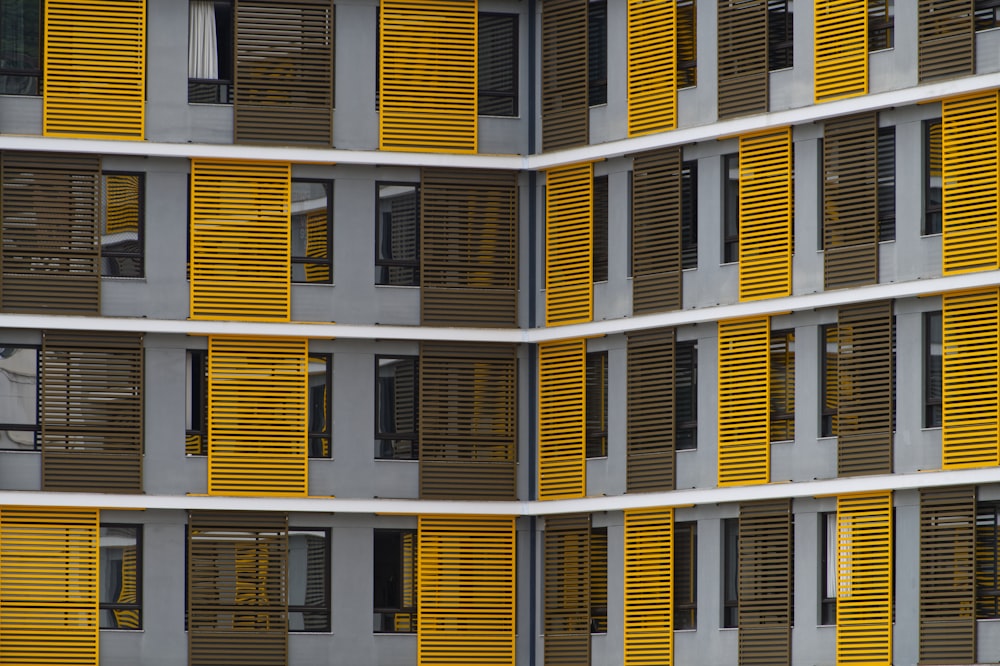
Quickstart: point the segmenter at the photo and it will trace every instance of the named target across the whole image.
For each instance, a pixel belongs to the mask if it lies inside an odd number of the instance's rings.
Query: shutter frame
[[[717,0],[717,24],[718,36],[717,51],[718,73],[718,115],[720,119],[750,114],[768,112],[769,93],[767,0]]]
[[[791,663],[791,634],[794,562],[791,499],[741,504],[739,520],[739,582],[738,588],[739,666],[777,666]]]
[[[627,333],[628,380],[627,395],[628,437],[627,442],[627,492],[665,491],[675,489],[675,458],[676,434],[675,411],[675,358],[676,330],[671,327]]]
[[[586,492],[585,419],[585,393],[586,339],[573,339],[551,343],[539,343],[538,348],[539,377],[538,500],[585,497]]]
[[[588,48],[588,0],[544,0],[541,20],[541,91],[542,151],[586,145],[589,141]]]
[[[973,0],[918,0],[918,76],[921,83],[933,79],[975,74],[975,38],[973,8]]]
[[[543,547],[544,585],[543,598],[544,666],[557,666],[563,664],[590,664],[591,631],[590,604],[591,593],[590,564],[591,518],[589,514],[567,514],[546,517]]]
[[[682,252],[681,233],[682,211],[682,156],[680,148],[666,148],[636,155],[633,161],[632,198],[633,290],[633,314],[641,314],[680,309],[682,305]]]

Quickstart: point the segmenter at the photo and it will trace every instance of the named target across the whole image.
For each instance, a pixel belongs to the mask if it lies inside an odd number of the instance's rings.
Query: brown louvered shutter
[[[675,329],[670,327],[627,334],[628,375],[627,396],[628,437],[627,442],[627,492],[662,491],[675,489]]]
[[[287,664],[287,593],[288,537],[287,516],[281,513],[192,511],[189,515],[187,585],[189,666],[227,666],[233,664],[252,666],[274,666]]]
[[[831,289],[878,283],[878,171],[877,154],[878,126],[876,113],[868,113],[828,121],[825,126],[823,147],[824,193],[824,289]]]
[[[637,314],[680,309],[682,300],[681,281],[682,275],[681,238],[681,148],[667,148],[636,155],[633,164],[632,194],[633,254],[633,313]]]
[[[790,629],[792,616],[793,584],[793,543],[791,499],[741,504],[740,508],[739,531],[739,665],[744,666],[778,666],[791,663]]]
[[[975,546],[976,502],[974,486],[920,489],[920,609],[919,664],[970,664],[976,662],[975,581]]]
[[[591,519],[589,514],[569,514],[545,517],[544,541],[544,666],[587,666],[590,662],[590,564]]]
[[[918,75],[921,82],[934,78],[970,75],[975,74],[975,35],[973,17],[973,0],[918,0]]]
[[[768,66],[767,0],[718,0],[718,44],[717,48],[718,66],[718,117],[723,118],[756,113],[762,113],[768,110],[769,71]]]
[[[837,333],[838,349],[838,475],[843,476],[891,473],[893,468],[893,411],[894,379],[893,356],[893,301],[877,301],[839,307]]]
[[[421,322],[425,325],[465,325],[497,327],[513,327],[517,325],[518,285],[517,258],[517,173],[485,170],[428,168],[422,171],[421,188],[420,242]]]
[[[42,491],[56,491],[142,493],[143,402],[143,335],[134,333],[54,332],[43,332],[40,360],[40,420],[42,463]]]
[[[544,0],[542,16],[542,91],[542,149],[545,151],[588,144],[589,138],[588,59],[588,0]]]
[[[0,268],[0,309],[6,312],[93,315],[100,315],[99,196],[101,162],[98,156],[63,153],[38,153],[9,151],[2,154],[2,210]]]
[[[332,0],[236,0],[236,54],[234,100],[234,129],[236,142],[322,145],[330,146],[332,141],[334,10]]]
[[[419,407],[420,497],[426,499],[516,500],[517,350],[513,344],[422,343],[420,349],[419,388]]]

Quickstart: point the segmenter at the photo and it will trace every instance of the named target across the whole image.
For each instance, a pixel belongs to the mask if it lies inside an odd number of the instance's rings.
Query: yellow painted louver
[[[814,98],[817,103],[868,94],[868,0],[816,0],[814,7]]]
[[[585,374],[586,342],[583,338],[564,341],[539,344],[539,475],[538,498],[542,500],[581,497],[586,494],[585,421]]]
[[[276,321],[288,321],[290,316],[290,163],[191,160],[191,223],[190,318],[195,319],[222,319]]]
[[[43,110],[43,134],[48,136],[142,140],[144,135],[145,79],[145,0],[46,0],[45,7]]]
[[[545,250],[546,326],[590,322],[593,315],[593,164],[588,163],[546,170],[546,245]]]
[[[417,662],[419,666],[490,666],[515,663],[515,523],[514,517],[472,516],[420,516],[418,523],[418,581]]]
[[[476,0],[382,0],[380,5],[379,96],[379,147],[384,150],[475,153],[477,149],[478,4]]]
[[[669,130],[676,128],[677,64],[677,13],[676,0],[628,0],[628,136],[636,136],[653,132]]]
[[[783,128],[740,137],[739,170],[739,291],[740,301],[747,301],[791,295],[791,273],[793,217],[793,180],[791,128]]]
[[[208,494],[234,495],[303,496],[307,495],[307,403],[308,387],[307,340],[302,338],[269,338],[210,336],[208,355]]]
[[[837,604],[836,609],[836,653],[838,665],[891,666],[892,660],[893,507],[891,490],[871,493],[838,496],[837,526],[836,579]]]
[[[664,508],[626,510],[624,522],[624,666],[671,666],[673,662],[674,534],[673,528],[674,522],[673,509]]]
[[[770,399],[769,378],[770,369],[769,316],[719,321],[718,328],[718,379],[719,383],[718,410],[719,427],[718,464],[718,484],[722,486],[768,483],[770,442],[769,403]]]
[[[93,509],[17,507],[0,508],[0,663],[39,666],[96,666],[98,662],[99,511]]]
[[[942,236],[943,273],[947,275],[985,270],[998,269],[998,233],[997,228],[998,206],[998,177],[1000,142],[998,135],[998,98],[997,90],[945,100],[942,104],[941,153],[943,209]]]
[[[1000,353],[997,348],[1000,335],[1000,292],[996,286],[983,289],[943,294],[942,302],[942,466],[947,469],[1000,465],[998,450],[998,414],[1000,410],[998,374],[1000,370]]]

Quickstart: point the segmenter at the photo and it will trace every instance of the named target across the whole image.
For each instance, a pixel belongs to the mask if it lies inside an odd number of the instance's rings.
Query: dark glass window
[[[924,212],[923,235],[942,233],[942,127],[940,118],[923,122],[924,137]]]
[[[419,285],[419,186],[415,184],[395,183],[377,183],[378,192],[376,230],[376,285]]]
[[[312,528],[290,527],[288,533],[288,630],[292,632],[330,632],[330,627],[330,530],[323,528]]]
[[[868,0],[868,16],[869,50],[875,51],[894,47],[894,0]]]
[[[42,19],[41,0],[3,0],[0,4],[0,94],[19,95],[41,95],[42,57]]]
[[[596,176],[593,181],[593,282],[608,281],[608,253],[609,201],[608,176]]]
[[[607,444],[608,436],[607,422],[608,414],[607,367],[608,355],[606,351],[586,353],[586,456],[590,458],[607,456],[608,452]]]
[[[674,630],[685,630],[696,629],[697,613],[697,522],[676,522],[674,526],[674,621]]]
[[[216,103],[229,104],[233,102],[234,38],[233,4],[230,0],[189,0],[189,33],[188,37],[189,65],[188,101],[192,103]]]
[[[696,160],[682,162],[681,176],[681,230],[682,264],[683,269],[697,268],[698,258],[698,216],[697,193],[698,164]]]
[[[723,156],[724,199],[723,204],[723,263],[739,262],[739,154],[730,154]]]
[[[839,349],[837,335],[837,326],[830,324],[820,326],[820,342],[822,349],[820,360],[821,366],[820,380],[821,384],[820,397],[821,402],[820,407],[821,424],[820,437],[830,437],[838,435],[838,408],[839,404],[838,389],[838,371]]]
[[[588,4],[588,97],[590,106],[603,104],[607,103],[607,0],[591,0]]]
[[[1000,0],[975,0],[974,18],[975,24],[975,30],[980,31],[1000,27]]]
[[[142,526],[135,525],[101,524],[100,528],[99,547],[100,596],[99,601],[100,629],[142,629],[141,605],[142,557]]]
[[[309,386],[308,393],[308,408],[309,458],[330,458],[332,454],[332,427],[333,361],[332,354],[310,353],[308,359]]]
[[[299,283],[332,283],[332,263],[333,183],[329,181],[318,181],[293,179],[291,194],[291,281]]]
[[[186,359],[187,389],[186,412],[186,435],[185,448],[187,455],[207,455],[208,450],[207,409],[207,350],[187,350]]]
[[[924,427],[941,427],[942,423],[942,317],[941,312],[928,312],[923,314],[924,379],[924,416],[923,423]]]
[[[591,594],[590,603],[591,633],[607,633],[608,593],[608,551],[607,530],[606,526],[591,529],[590,552],[590,580]]]
[[[375,455],[376,459],[418,459],[418,453],[418,358],[414,356],[376,356],[375,363],[376,376],[375,381],[376,396]]]
[[[145,201],[144,173],[119,173],[103,172],[100,204],[101,224],[101,251],[102,277],[127,277],[140,278],[144,276],[144,223]]]
[[[677,27],[676,46],[677,68],[677,88],[689,87],[697,85],[697,23],[696,0],[678,0],[676,10],[676,21]]]
[[[879,241],[890,241],[895,239],[896,214],[895,133],[895,127],[883,127],[878,129],[877,150],[877,196],[879,235]]]
[[[417,587],[416,562],[417,536],[415,530],[395,530],[375,529],[374,533],[373,570],[373,609],[374,613],[373,628],[376,633],[415,633],[417,629]]]
[[[697,341],[677,342],[675,349],[675,404],[676,450],[697,449],[697,376],[698,372]]]
[[[479,13],[478,49],[478,115],[503,116],[518,116],[518,98],[517,94],[518,74],[518,14]]]
[[[976,618],[981,619],[989,619],[1000,618],[1000,541],[997,536],[1000,531],[1000,502],[977,502],[977,516],[975,533],[976,583]]]
[[[820,625],[836,625],[836,581],[837,513],[819,513],[820,571]]]
[[[722,589],[723,595],[723,628],[734,628],[738,626],[738,593],[739,571],[739,518],[734,518],[722,519],[723,543],[722,563],[723,567]]]
[[[768,68],[772,71],[792,67],[793,63],[793,0],[768,0],[767,8],[768,12]]]
[[[0,351],[0,450],[34,450],[38,448],[37,434],[39,429],[38,406],[38,348],[29,346],[1,346]]]
[[[770,417],[771,440],[776,441],[794,440],[795,436],[794,406],[795,402],[795,334],[793,330],[771,332],[770,357]]]

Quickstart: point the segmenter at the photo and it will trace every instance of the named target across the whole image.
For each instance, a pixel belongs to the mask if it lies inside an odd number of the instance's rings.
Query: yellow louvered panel
[[[515,658],[515,519],[511,517],[471,516],[421,516],[418,523],[418,581],[417,666],[513,666]]]
[[[998,149],[998,97],[997,90],[943,101],[942,106],[941,154],[943,210],[942,245],[943,271],[944,275],[998,269]]]
[[[0,509],[0,663],[25,666],[96,666],[98,662],[99,513],[96,509],[13,507]]]
[[[718,344],[719,348],[718,372],[719,384],[718,413],[719,423],[718,482],[720,486],[769,483],[769,459],[770,437],[769,412],[769,377],[770,369],[769,316],[719,322]]]
[[[307,492],[307,340],[300,338],[267,338],[210,336],[208,355],[208,488],[209,494],[283,496],[305,496]]]
[[[145,75],[145,0],[46,0],[45,7],[43,121],[43,135],[52,136],[142,140],[144,136]]]
[[[837,605],[836,610],[836,649],[838,665],[855,664],[870,666],[889,666],[892,662],[892,582],[893,578],[892,491],[870,493],[846,495],[838,497],[837,528],[836,576]]]
[[[379,68],[379,124],[381,149],[460,153],[475,153],[477,149],[477,56],[478,10],[476,0],[381,0]]]
[[[538,500],[583,497],[586,491],[585,442],[585,372],[586,342],[582,338],[564,341],[539,344],[539,473]]]
[[[548,170],[546,174],[546,326],[588,322],[592,320],[593,283],[593,165],[589,163]]]
[[[791,278],[793,193],[791,128],[784,129],[740,137],[739,170],[739,287],[741,301],[746,301],[791,295]]]
[[[628,125],[629,137],[676,128],[676,93],[677,89],[676,68],[676,11],[676,0],[628,0]]]
[[[944,294],[942,298],[942,326],[943,338],[942,361],[942,467],[947,468],[980,467],[1000,465],[998,454],[998,372],[1000,365],[998,342],[1000,311],[1000,292],[996,286],[972,291]]]
[[[868,0],[816,0],[814,8],[814,95],[816,103],[868,94]]]
[[[222,319],[288,321],[290,314],[289,292],[290,248],[290,163],[191,160],[191,219],[190,318],[195,319]]]
[[[674,596],[673,509],[625,510],[624,536],[625,546],[624,577],[624,666],[669,666],[673,664],[673,600]]]

